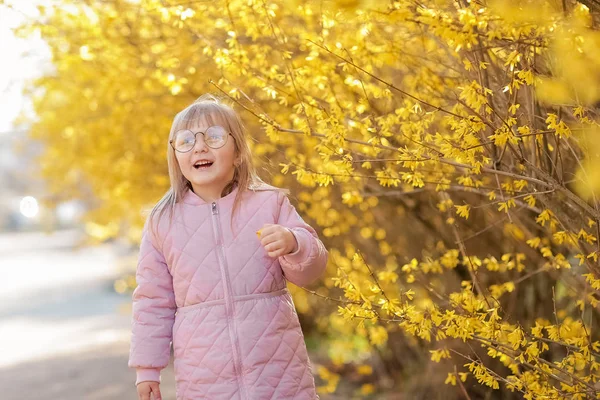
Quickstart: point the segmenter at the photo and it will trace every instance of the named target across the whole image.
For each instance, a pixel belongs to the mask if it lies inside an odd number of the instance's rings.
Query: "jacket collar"
[[[189,186],[183,197],[183,202],[187,204],[197,206],[211,204],[198,196]],[[227,207],[232,206],[235,198],[239,188],[237,184],[230,193],[215,201],[222,207]],[[255,191],[266,191],[277,190],[278,188],[263,182],[259,182],[257,183],[249,185],[248,190]]]
[[[194,192],[193,192],[192,188],[188,188],[183,197],[183,202],[187,204],[197,206],[210,204],[212,202],[207,202],[199,196]],[[228,194],[215,201],[222,206],[226,206],[228,204],[232,204],[238,191],[238,186],[236,185],[232,191]]]

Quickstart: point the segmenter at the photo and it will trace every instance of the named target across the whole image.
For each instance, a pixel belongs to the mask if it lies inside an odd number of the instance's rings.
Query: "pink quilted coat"
[[[286,280],[303,287],[321,276],[327,264],[328,252],[312,227],[305,223],[285,195],[267,184],[246,192],[234,216],[232,232],[230,221],[237,187],[229,194],[209,204],[189,189],[176,207],[172,223],[168,226],[166,213],[160,223],[155,237],[150,233],[148,219],[143,232],[136,277],[138,285],[133,294],[133,315],[129,367],[136,368],[137,376],[136,384],[143,381],[160,381],[160,370],[169,364],[171,340],[173,345],[177,400],[220,399],[260,400],[267,399],[318,399],[311,367],[295,307],[286,286]],[[266,223],[274,223],[290,228],[299,245],[297,252],[274,259],[268,256],[255,233]]]

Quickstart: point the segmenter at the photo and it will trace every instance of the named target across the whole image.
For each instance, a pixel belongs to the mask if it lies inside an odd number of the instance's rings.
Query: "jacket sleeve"
[[[160,382],[160,371],[168,365],[170,357],[170,345],[172,338],[172,329],[175,317],[176,307],[172,278],[162,253],[153,244],[147,222],[142,235],[136,273],[137,286],[132,295],[132,331],[128,366],[136,369],[136,384],[145,381],[153,381]]]
[[[303,220],[284,193],[278,193],[278,202],[280,209],[279,215],[277,223],[291,230],[298,243],[298,248],[295,252],[279,257],[279,261],[286,279],[299,286],[307,285],[313,282],[321,276],[326,268],[328,257],[328,252],[324,245],[319,238],[315,230]]]

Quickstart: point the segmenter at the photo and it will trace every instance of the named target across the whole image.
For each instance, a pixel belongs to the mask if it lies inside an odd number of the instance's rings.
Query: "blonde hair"
[[[289,195],[289,190],[274,187],[266,184],[257,174],[250,148],[246,140],[245,130],[240,118],[233,108],[212,94],[205,94],[177,114],[173,121],[167,142],[167,152],[168,168],[171,186],[164,196],[160,199],[150,212],[149,221],[154,221],[156,214],[159,224],[164,212],[169,211],[169,224],[171,223],[176,204],[182,200],[186,192],[191,188],[191,184],[183,174],[179,166],[174,150],[168,142],[173,139],[176,132],[182,129],[188,129],[194,126],[198,121],[205,121],[211,125],[221,125],[231,133],[234,139],[236,158],[240,161],[235,167],[233,179],[225,186],[221,194],[222,197],[232,192],[236,185],[239,189],[234,202],[231,221],[233,221],[233,215],[241,202],[243,194],[249,189],[258,189],[267,187],[271,190],[279,190]],[[150,229],[155,236],[154,224],[150,223]]]

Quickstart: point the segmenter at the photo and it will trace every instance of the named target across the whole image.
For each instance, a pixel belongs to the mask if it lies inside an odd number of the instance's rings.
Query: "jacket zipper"
[[[237,328],[234,316],[233,303],[233,298],[229,273],[223,247],[223,242],[218,209],[217,202],[212,202],[211,207],[217,242],[218,251],[216,256],[221,258],[220,264],[222,276],[225,283],[224,287],[225,303],[228,320],[228,327],[233,349],[233,353],[234,369],[240,390],[242,399],[247,399],[246,391],[243,380],[242,367],[238,339],[236,334]]]

